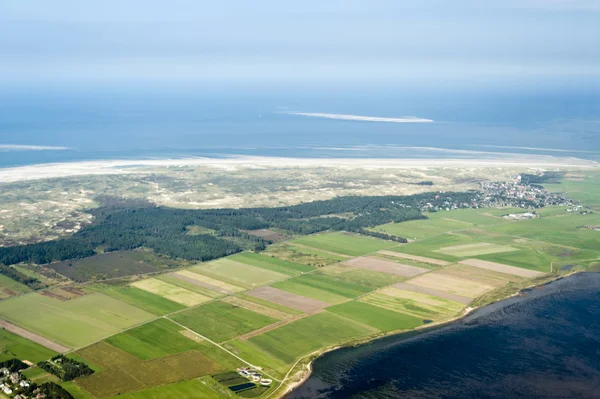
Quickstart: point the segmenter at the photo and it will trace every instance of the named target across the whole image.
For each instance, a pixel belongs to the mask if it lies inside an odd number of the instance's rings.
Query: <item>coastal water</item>
[[[600,112],[600,91],[586,88],[539,88],[421,89],[398,87],[217,88],[211,87],[15,87],[0,87],[0,167],[40,163],[105,159],[163,158],[202,156],[215,157],[242,155],[292,157],[459,158],[481,157],[490,152],[566,156],[600,160],[600,138],[598,116]],[[413,116],[432,119],[435,123],[384,123],[323,119],[287,114],[294,111],[392,117]],[[61,150],[37,150],[8,148],[15,145],[65,147]]]
[[[418,399],[492,399],[600,398],[600,273],[582,273],[525,292],[521,295],[478,310],[462,320],[430,332],[408,338],[404,335],[388,337],[363,346],[338,350],[327,354],[315,361],[312,375],[304,384],[288,395],[286,399],[332,398],[373,399],[403,398]]]

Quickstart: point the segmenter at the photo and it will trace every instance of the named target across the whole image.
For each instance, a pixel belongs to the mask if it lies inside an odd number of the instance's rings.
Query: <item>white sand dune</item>
[[[574,158],[517,154],[489,155],[483,154],[480,158],[459,159],[455,158],[415,159],[397,159],[375,158],[368,159],[344,158],[296,158],[254,157],[248,156],[222,159],[204,158],[128,160],[107,160],[42,164],[0,169],[0,183],[89,175],[136,174],[154,172],[160,172],[160,168],[200,166],[232,170],[253,168],[257,169],[285,167],[313,168],[378,169],[392,168],[401,169],[453,168],[520,167],[544,168],[548,169],[559,168],[591,168],[600,166],[597,162]]]

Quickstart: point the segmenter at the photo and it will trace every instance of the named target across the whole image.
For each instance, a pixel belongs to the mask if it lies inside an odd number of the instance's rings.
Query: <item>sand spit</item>
[[[6,183],[31,180],[90,175],[132,174],[156,172],[161,168],[204,166],[234,171],[240,169],[258,169],[291,167],[306,168],[382,169],[391,168],[405,169],[460,168],[520,167],[552,169],[559,168],[591,168],[600,166],[598,162],[569,157],[535,156],[519,154],[494,155],[482,154],[482,158],[470,158],[466,159],[454,158],[414,159],[368,158],[359,159],[349,158],[300,158],[256,157],[248,156],[224,158],[147,159],[133,160],[106,160],[40,164],[0,169],[0,183]]]

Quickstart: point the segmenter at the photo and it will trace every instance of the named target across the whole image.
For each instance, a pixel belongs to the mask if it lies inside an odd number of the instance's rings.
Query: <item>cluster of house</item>
[[[560,206],[575,207],[577,204],[560,193],[553,193],[548,191],[537,185],[522,184],[518,178],[515,182],[484,182],[480,183],[480,188],[483,194],[479,201],[479,207],[513,206],[520,207],[531,207],[538,208],[546,206]]]
[[[263,378],[262,374],[256,370],[248,367],[242,367],[237,369],[237,372],[242,376],[248,379],[253,382],[258,383],[263,386],[269,386],[273,383],[271,379]]]
[[[28,388],[31,384],[21,376],[20,373],[16,372],[11,373],[8,368],[2,368],[0,371],[0,391],[7,395],[11,395],[16,392],[17,392],[22,388]],[[17,394],[13,399],[27,399],[28,397],[23,395]]]

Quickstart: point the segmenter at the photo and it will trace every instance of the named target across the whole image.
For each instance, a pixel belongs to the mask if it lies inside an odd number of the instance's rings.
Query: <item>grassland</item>
[[[251,266],[250,264],[238,262],[229,258],[224,258],[201,265],[193,268],[194,272],[203,274],[208,276],[228,283],[234,285],[248,288],[288,278],[288,275],[259,267]]]
[[[120,286],[116,285],[97,284],[89,288],[98,292],[134,306],[156,315],[162,315],[185,309],[184,305],[178,303],[144,290],[130,286]]]
[[[209,301],[212,298],[163,281],[155,278],[151,278],[145,280],[137,281],[131,285],[135,287],[160,296],[174,302],[187,306],[192,306]]]
[[[314,270],[316,268],[298,263],[283,260],[275,257],[252,253],[248,253],[248,252],[232,256],[229,259],[239,262],[258,267],[275,272],[292,276],[297,275]]]
[[[353,301],[327,308],[327,311],[350,319],[375,328],[384,332],[394,330],[404,330],[414,328],[423,324],[423,320],[413,316],[388,310],[384,308],[361,302]]]
[[[36,363],[43,360],[47,360],[57,354],[55,352],[31,341],[7,331],[3,329],[0,329],[0,361],[16,358],[23,360],[27,360],[31,362]]]
[[[170,399],[175,398],[198,399],[223,399],[222,395],[211,388],[211,387],[199,380],[192,380],[143,390],[138,392],[116,396],[110,399]]]
[[[84,346],[123,329],[154,318],[151,314],[128,304],[101,294],[91,294],[67,301],[61,301],[33,293],[5,300],[0,302],[0,317],[29,330],[39,334],[68,347],[75,348]]]
[[[359,256],[395,246],[394,243],[369,237],[363,237],[351,234],[338,232],[308,236],[297,239],[291,242],[320,250],[348,256]]]
[[[223,302],[215,302],[208,304],[173,315],[172,319],[200,334],[216,342],[224,342],[244,334],[277,322],[279,320],[246,309]]]
[[[143,360],[148,360],[198,349],[199,345],[194,341],[181,333],[182,329],[181,327],[167,319],[159,319],[152,322],[111,337],[105,341],[110,344]]]
[[[0,275],[0,299],[7,298],[11,296],[31,291],[28,287],[13,280],[3,275]]]
[[[264,351],[279,359],[287,364],[291,364],[299,358],[317,350],[348,340],[370,334],[371,330],[346,318],[338,316],[329,312],[323,312],[296,321],[260,335],[249,339],[249,342],[255,345]]]

